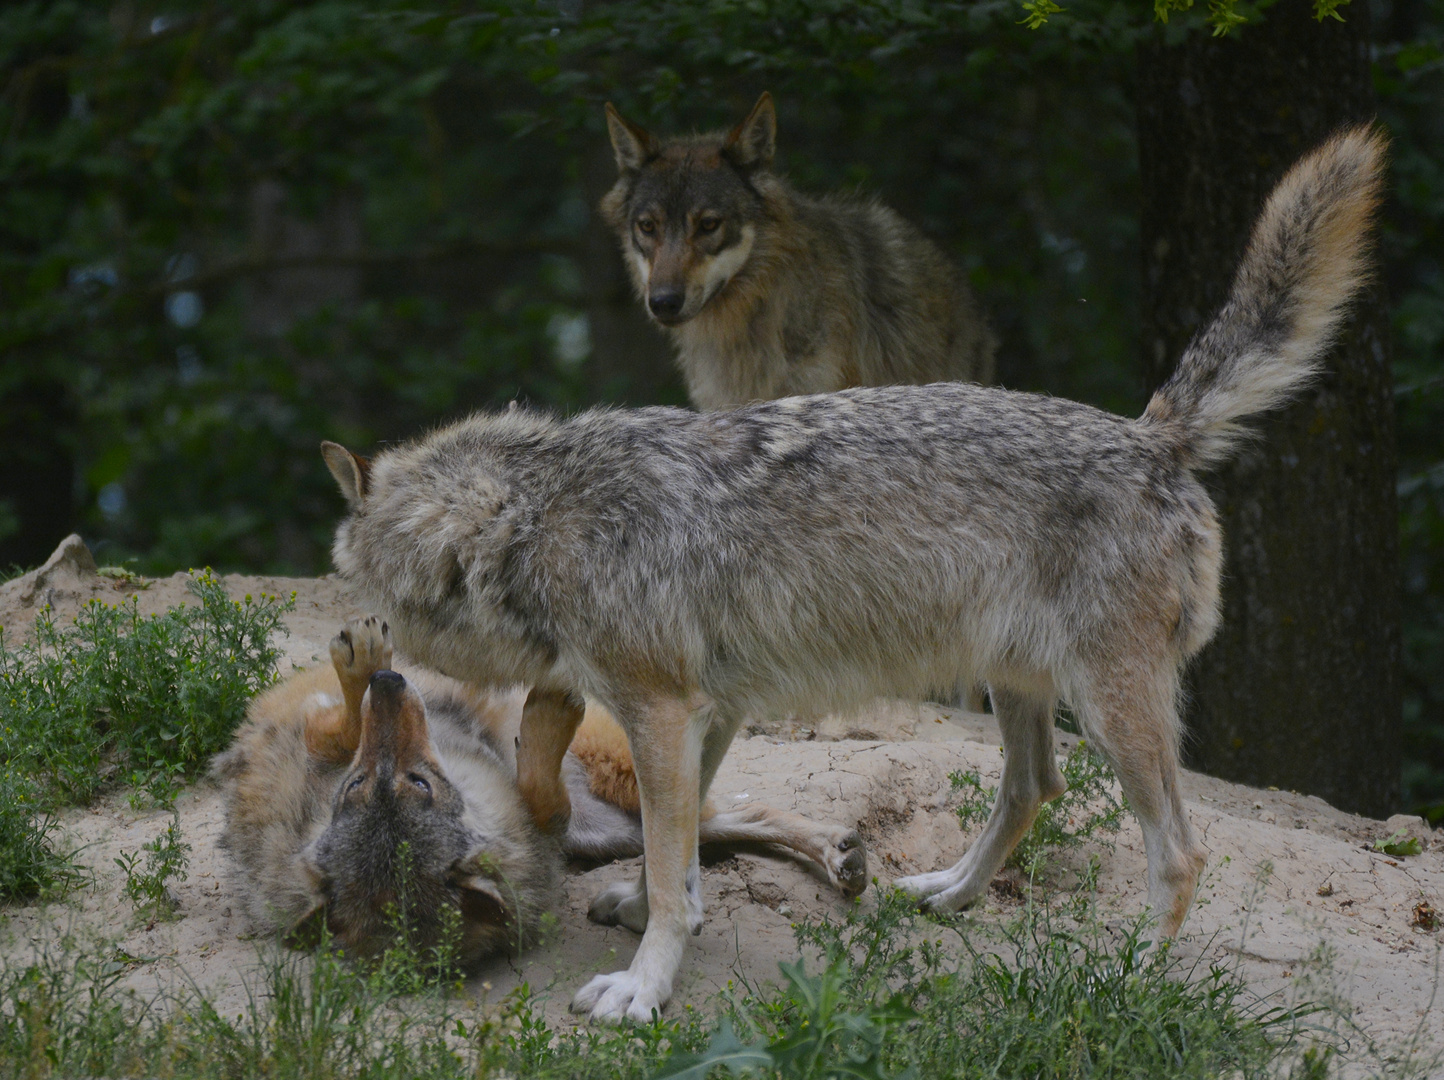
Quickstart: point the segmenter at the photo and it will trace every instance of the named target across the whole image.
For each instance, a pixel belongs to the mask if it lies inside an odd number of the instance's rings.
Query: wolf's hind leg
[[[308,752],[325,760],[337,762],[349,761],[359,745],[361,732],[361,703],[372,675],[377,671],[390,668],[392,660],[392,648],[388,625],[374,614],[348,622],[330,643],[330,654],[340,685],[344,702],[342,709],[325,711],[308,718],[305,737]]]
[[[1190,906],[1206,858],[1191,829],[1179,786],[1178,725],[1176,714],[1176,677],[1163,661],[1154,672],[1124,663],[1097,679],[1077,711],[1084,731],[1113,769],[1142,830],[1148,866],[1148,906],[1162,938],[1176,937]]]
[[[699,842],[705,844],[771,843],[786,847],[820,866],[826,873],[830,882],[845,897],[851,898],[864,892],[867,881],[867,856],[865,847],[857,832],[843,826],[823,824],[758,803],[747,807],[722,812],[700,821]]]
[[[992,695],[1004,745],[1004,764],[1001,782],[985,830],[960,861],[948,870],[902,878],[894,882],[899,888],[919,898],[922,905],[936,911],[956,911],[978,900],[1033,821],[1042,802],[1058,797],[1067,787],[1054,758],[1053,717],[1054,699],[1051,694],[1030,694],[993,687]]]
[[[571,802],[562,773],[563,758],[584,716],[585,704],[579,694],[533,688],[528,695],[522,715],[516,749],[517,779],[518,789],[536,824],[544,832],[560,835],[565,834],[571,814]]]

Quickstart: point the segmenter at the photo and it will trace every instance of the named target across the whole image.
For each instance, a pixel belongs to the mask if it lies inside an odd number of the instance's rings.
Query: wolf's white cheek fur
[[[636,272],[644,290],[649,286],[650,282],[651,265],[644,254],[634,250],[632,256]]]
[[[726,249],[709,263],[704,281],[704,304],[712,298],[747,262],[755,241],[756,234],[754,226],[748,225],[743,227],[740,242]]]

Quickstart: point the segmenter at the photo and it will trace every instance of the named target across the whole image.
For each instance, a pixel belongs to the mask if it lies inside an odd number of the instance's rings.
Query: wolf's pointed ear
[[[369,460],[351,452],[339,444],[331,441],[322,441],[321,448],[323,458],[348,504],[353,507],[358,506],[367,495],[370,465]]]
[[[472,875],[458,880],[457,884],[461,894],[461,909],[463,917],[467,922],[486,925],[503,926],[513,921],[512,912],[496,882],[488,878],[477,875]]]
[[[724,143],[724,149],[735,163],[744,168],[770,168],[774,157],[776,137],[776,116],[774,103],[769,92],[764,91],[746,118],[729,133]]]
[[[605,106],[605,111],[610,138],[619,172],[625,173],[637,171],[656,151],[656,141],[647,131],[623,118],[609,101]]]

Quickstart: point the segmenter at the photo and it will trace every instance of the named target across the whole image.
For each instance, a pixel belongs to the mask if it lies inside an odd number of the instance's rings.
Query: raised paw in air
[[[349,622],[330,642],[330,653],[337,672],[344,683],[353,682],[364,686],[376,671],[389,669],[392,662],[392,649],[389,626],[377,616],[372,614]]]

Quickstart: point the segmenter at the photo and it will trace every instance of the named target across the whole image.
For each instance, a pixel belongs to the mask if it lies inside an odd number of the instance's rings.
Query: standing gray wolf
[[[747,119],[729,132],[660,140],[605,107],[620,177],[599,208],[617,234],[636,290],[650,316],[670,333],[693,404],[712,411],[752,401],[871,385],[920,384],[946,380],[991,381],[996,343],[957,269],[933,244],[891,210],[870,200],[804,197],[772,171],[777,121],[771,97],[764,92]]]
[[[366,461],[331,443],[322,450],[351,507],[332,548],[338,570],[388,615],[406,652],[460,679],[581,693],[608,706],[628,735],[640,789],[646,863],[636,888],[608,889],[593,906],[593,917],[646,928],[629,970],[592,979],[573,1003],[597,1017],[647,1018],[669,998],[688,932],[701,926],[696,830],[700,803],[740,721],[751,714],[854,708],[880,696],[917,697],[938,686],[988,684],[1007,755],[999,792],[982,835],[955,867],[897,882],[933,909],[952,911],[978,898],[1037,812],[1065,786],[1054,759],[1053,714],[1061,698],[1111,765],[1142,828],[1148,861],[1148,906],[1163,936],[1178,933],[1204,861],[1181,802],[1178,759],[1180,670],[1217,629],[1222,540],[1215,510],[1197,474],[1229,457],[1246,418],[1285,402],[1307,384],[1367,273],[1369,228],[1381,185],[1384,138],[1363,127],[1340,134],[1294,166],[1267,200],[1225,304],[1136,420],[1065,400],[959,383],[856,389],[700,414],[678,409],[594,410],[563,421],[525,411],[475,416]]]
[[[212,770],[223,786],[227,816],[221,843],[236,861],[253,920],[302,944],[318,938],[323,927],[348,953],[365,957],[385,949],[405,919],[413,941],[423,945],[438,941],[447,907],[460,914],[456,959],[465,967],[500,949],[517,950],[535,939],[540,917],[555,900],[563,855],[605,860],[641,854],[643,845],[635,774],[624,735],[606,711],[589,707],[573,739],[575,699],[517,690],[484,692],[423,670],[412,671],[410,680],[391,670],[392,650],[387,624],[373,616],[348,624],[331,643],[332,667],[304,671],[256,698],[230,749],[217,757]],[[701,843],[776,843],[818,863],[845,896],[857,895],[866,884],[866,853],[855,832],[756,805],[720,813],[703,812]]]

